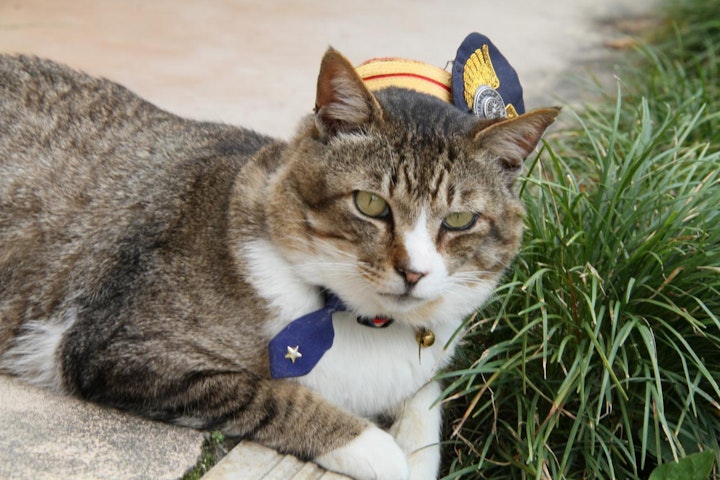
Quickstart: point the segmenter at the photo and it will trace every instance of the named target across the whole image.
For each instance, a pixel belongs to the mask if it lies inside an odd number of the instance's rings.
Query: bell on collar
[[[417,331],[416,335],[416,339],[419,346],[423,348],[427,348],[433,345],[435,341],[435,336],[433,331],[423,327]]]

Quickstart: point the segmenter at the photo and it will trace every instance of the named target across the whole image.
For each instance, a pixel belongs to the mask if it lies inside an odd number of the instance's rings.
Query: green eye
[[[476,221],[478,216],[476,214],[469,212],[453,212],[445,217],[443,220],[443,226],[450,230],[464,230],[469,228],[473,226]]]
[[[363,214],[373,218],[381,218],[387,216],[390,212],[389,206],[385,199],[373,193],[365,191],[357,191],[354,195],[354,201],[357,208]]]

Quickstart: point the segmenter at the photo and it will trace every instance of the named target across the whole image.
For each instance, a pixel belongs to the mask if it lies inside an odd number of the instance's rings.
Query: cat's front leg
[[[439,404],[435,404],[441,394],[441,387],[437,382],[433,381],[423,387],[400,407],[397,418],[390,431],[398,444],[406,453],[410,470],[410,480],[433,480],[437,478],[440,464],[440,446],[441,408]]]
[[[408,466],[405,456],[392,437],[384,431],[374,426],[369,426],[357,437],[345,445],[316,458],[315,462],[328,469],[350,475],[357,480],[408,480]]]

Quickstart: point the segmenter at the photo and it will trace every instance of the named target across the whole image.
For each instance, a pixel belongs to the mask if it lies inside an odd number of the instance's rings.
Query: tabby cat
[[[330,48],[320,63],[315,113],[304,119],[290,142],[276,140],[243,128],[183,119],[161,110],[111,81],[94,78],[49,61],[23,56],[0,56],[0,364],[1,368],[34,384],[155,419],[250,439],[357,479],[432,479],[438,475],[441,413],[436,401],[442,392],[432,376],[451,359],[463,319],[487,299],[520,245],[524,209],[512,187],[526,158],[559,111],[547,108],[502,121],[483,121],[431,96],[395,87],[371,93],[344,56]],[[269,343],[295,320],[319,310],[334,296],[337,308],[330,321],[331,344],[307,373],[282,377],[272,376]],[[289,344],[282,360],[290,366],[313,356],[310,347]],[[388,318],[380,329],[361,319]]]

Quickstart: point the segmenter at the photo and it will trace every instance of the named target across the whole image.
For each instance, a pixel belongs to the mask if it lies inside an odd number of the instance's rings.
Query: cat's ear
[[[490,152],[493,156],[497,157],[508,176],[509,183],[513,182],[522,170],[523,163],[527,156],[534,150],[545,131],[554,121],[560,112],[560,108],[555,107],[532,111],[516,117],[491,124],[487,126],[479,125],[479,130],[473,133],[475,143],[477,147]]]
[[[381,118],[382,110],[378,102],[365,85],[350,62],[336,50],[329,48],[323,57],[318,78],[315,111],[315,124],[323,137],[331,136],[339,132],[346,132],[359,130],[370,123]]]

